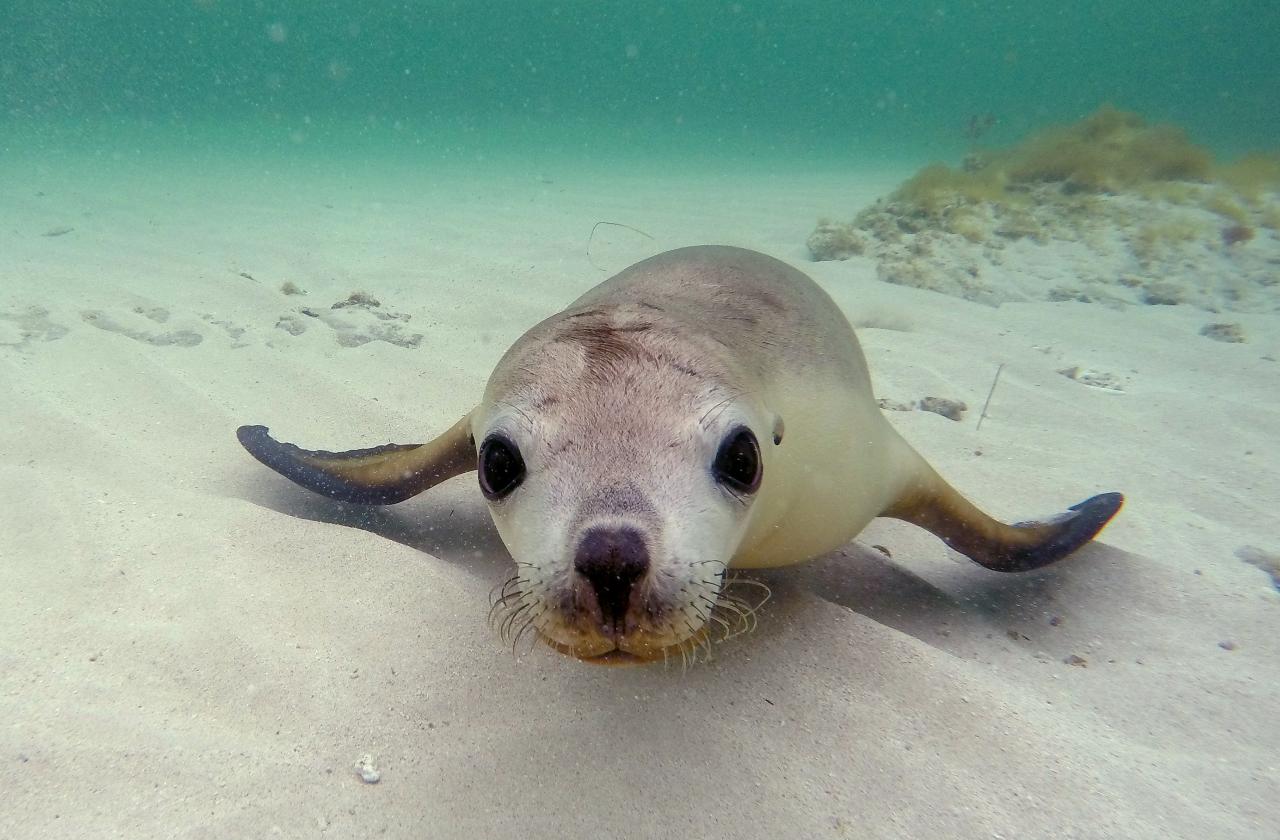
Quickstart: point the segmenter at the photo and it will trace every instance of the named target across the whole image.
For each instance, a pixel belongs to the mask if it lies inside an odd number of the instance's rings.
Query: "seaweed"
[[[1255,204],[1261,200],[1267,191],[1280,190],[1280,153],[1254,153],[1245,156],[1231,163],[1220,166],[1215,171],[1215,180],[1231,187],[1235,192],[1248,201]]]
[[[1249,224],[1250,220],[1249,214],[1241,204],[1225,190],[1218,189],[1211,192],[1200,202],[1203,208],[1217,214],[1239,226],[1245,226]]]
[[[948,211],[959,207],[986,202],[1006,203],[1008,195],[999,173],[987,168],[972,172],[955,170],[944,164],[937,163],[927,166],[899,187],[889,200],[910,205],[922,214],[932,217],[941,217]]]
[[[1004,163],[1013,181],[1026,183],[1047,181],[1062,182],[1076,189],[1111,192],[1155,181],[1202,181],[1210,179],[1213,158],[1207,150],[1191,143],[1181,129],[1166,125],[1148,125],[1140,115],[1105,106],[1079,122],[1045,129],[1010,151]]]
[[[937,162],[922,169],[891,196],[889,201],[909,206],[916,214],[940,220],[957,208],[987,202],[1002,206],[1025,203],[1026,189],[1036,184],[1061,183],[1064,194],[1114,192],[1129,188],[1166,189],[1171,199],[1183,203],[1193,197],[1184,182],[1207,182],[1213,174],[1212,156],[1207,150],[1191,143],[1180,129],[1166,125],[1149,125],[1139,115],[1105,106],[1079,122],[1044,129],[1010,149],[976,151],[967,156],[961,170]],[[1271,159],[1248,159],[1231,171],[1234,177],[1254,182],[1272,176]],[[1276,175],[1280,178],[1280,160],[1276,160]]]

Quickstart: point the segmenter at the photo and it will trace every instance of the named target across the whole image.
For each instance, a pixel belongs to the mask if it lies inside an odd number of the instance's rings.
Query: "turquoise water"
[[[1270,0],[1031,2],[435,2],[300,2],[8,0],[0,40],[0,116],[7,131],[61,143],[138,130],[184,143],[228,143],[321,149],[414,146],[518,152],[534,145],[574,155],[783,155],[801,160],[865,155],[956,156],[970,143],[964,130],[973,117],[991,114],[997,119],[983,142],[1011,142],[1046,122],[1075,119],[1106,102],[1179,124],[1221,153],[1280,146],[1280,80],[1274,51],[1280,42],[1280,5]]]
[[[1075,121],[1106,103],[1179,125],[1221,157],[1280,148],[1280,0],[916,2],[419,2],[415,0],[0,0],[0,838],[151,837],[976,837],[1276,837],[1280,580],[1280,329],[1280,193],[1239,202],[1206,183],[1203,201],[1088,195],[1037,183],[1033,206],[954,207],[948,223],[872,206],[857,259],[814,261],[809,242],[820,216],[845,223],[931,159],[957,162],[975,144],[1010,145],[1049,123]],[[289,484],[245,454],[233,430],[257,422],[306,448],[343,450],[432,439],[475,406],[503,352],[520,334],[609,275],[660,250],[696,243],[744,244],[800,265],[856,324],[889,420],[974,502],[1011,521],[1050,513],[1106,490],[1126,492],[1129,506],[1086,554],[1040,576],[996,576],[961,559],[924,530],[883,523],[833,555],[759,578],[774,591],[756,630],[697,668],[594,669],[548,651],[517,659],[485,617],[514,567],[470,475],[391,510],[356,511]],[[801,523],[881,479],[862,469],[794,506]],[[962,423],[912,408],[931,396],[969,405]],[[590,414],[613,422],[637,397]],[[373,763],[384,773],[377,788],[354,770]]]

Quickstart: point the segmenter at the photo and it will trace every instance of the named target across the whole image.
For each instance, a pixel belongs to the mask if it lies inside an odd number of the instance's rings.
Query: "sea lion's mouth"
[[[648,640],[634,640],[626,638],[591,640],[595,643],[564,644],[544,635],[543,641],[556,651],[589,664],[612,666],[630,666],[672,661],[685,663],[710,656],[710,644],[708,630],[704,627],[691,636],[666,644],[657,644]]]
[[[599,647],[561,643],[544,635],[541,640],[549,647],[560,653],[587,663],[603,665],[627,665],[642,664],[647,661],[618,647],[601,651]]]
[[[628,666],[646,664],[651,660],[642,659],[634,654],[618,649],[606,653],[589,657],[580,657],[581,661],[590,664],[608,666]]]
[[[742,581],[759,591],[751,601],[723,590],[714,594],[715,602],[695,629],[688,608],[669,607],[660,611],[651,609],[637,619],[602,625],[598,615],[587,614],[570,598],[550,598],[544,593],[532,600],[519,586],[523,581],[515,575],[496,589],[491,615],[501,637],[516,649],[522,638],[536,639],[559,653],[587,663],[612,666],[675,663],[684,668],[712,658],[712,646],[754,629],[758,610],[768,598],[768,587],[756,581]],[[669,616],[686,616],[683,625],[675,624]]]

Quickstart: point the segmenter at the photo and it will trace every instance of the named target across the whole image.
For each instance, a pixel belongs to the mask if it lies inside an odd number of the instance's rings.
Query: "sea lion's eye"
[[[712,467],[716,479],[729,488],[740,493],[754,493],[759,487],[762,475],[762,469],[758,444],[754,434],[744,427],[738,427],[731,431],[722,442]]]
[[[482,443],[479,454],[478,472],[480,487],[485,497],[491,500],[497,500],[506,496],[518,487],[525,475],[525,465],[517,447],[507,438],[500,434],[492,434]]]

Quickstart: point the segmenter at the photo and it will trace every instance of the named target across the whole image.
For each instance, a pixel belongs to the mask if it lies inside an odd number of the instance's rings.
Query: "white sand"
[[[803,243],[818,216],[847,217],[908,173],[719,172],[526,170],[491,164],[446,173],[428,166],[387,173],[348,163],[241,167],[214,160],[19,160],[8,159],[0,225],[0,837],[911,837],[1273,837],[1279,773],[1280,597],[1266,574],[1233,555],[1241,545],[1279,552],[1280,316],[1239,313],[1249,342],[1222,344],[1197,334],[1213,317],[1195,308],[1029,303],[994,308],[877,281],[870,262],[808,263]],[[961,424],[918,410],[891,419],[952,481],[996,515],[1012,519],[1057,511],[1098,491],[1124,490],[1130,503],[1097,544],[1041,574],[1001,577],[948,553],[934,537],[898,522],[878,521],[846,552],[765,576],[776,592],[755,633],[718,647],[714,661],[689,671],[589,667],[542,649],[514,658],[485,623],[489,593],[510,564],[469,476],[373,514],[330,504],[269,473],[240,450],[232,430],[249,421],[313,449],[423,440],[472,407],[497,356],[520,332],[607,275],[588,264],[583,242],[597,219],[635,224],[656,238],[602,229],[590,254],[611,272],[660,249],[704,241],[747,245],[795,262],[820,281],[858,324],[881,397],[908,402],[930,394],[965,400],[971,411]],[[324,310],[360,289],[409,322],[348,310],[327,323],[295,310]],[[1125,391],[1097,390],[1056,372],[1074,365],[1113,375]],[[1007,363],[981,433],[973,427],[998,363]],[[352,337],[387,328],[417,349]],[[382,779],[365,785],[355,768],[368,753]],[[295,337],[276,324],[288,314],[308,329]],[[308,290],[306,298],[279,294],[286,279]]]

